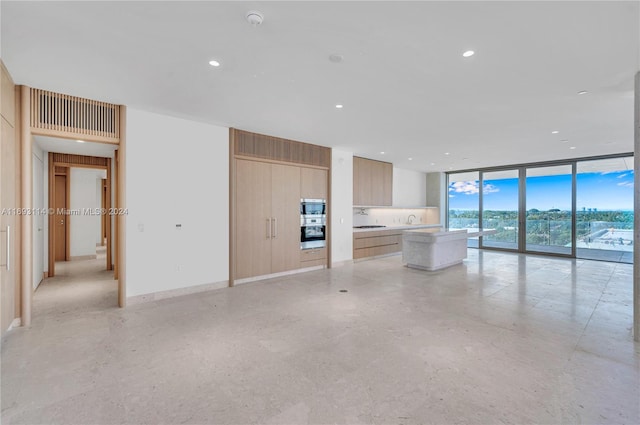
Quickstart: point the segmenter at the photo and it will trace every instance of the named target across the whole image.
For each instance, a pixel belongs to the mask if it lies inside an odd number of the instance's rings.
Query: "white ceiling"
[[[146,2],[1,2],[1,57],[17,83],[207,122],[353,151],[357,155],[391,161],[397,166],[425,171],[462,169],[633,151],[633,77],[640,68],[639,2],[481,2],[301,2]],[[252,8],[261,11],[266,19],[260,27],[251,27],[243,17]],[[329,62],[330,54],[344,55],[342,64]],[[218,59],[223,65],[216,69],[207,64],[210,59]],[[468,48],[477,52],[469,59],[461,57]]]

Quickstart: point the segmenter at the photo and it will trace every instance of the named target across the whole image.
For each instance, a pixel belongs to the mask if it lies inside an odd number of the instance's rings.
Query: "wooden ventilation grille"
[[[120,107],[116,105],[38,89],[31,89],[31,125],[33,134],[81,138],[94,141],[118,143],[120,138]]]
[[[234,154],[238,156],[253,157],[299,164],[323,167],[329,168],[331,161],[331,149],[326,147],[269,136],[235,129],[231,129],[231,136],[234,141]]]
[[[61,163],[67,165],[74,165],[90,167],[107,167],[108,162],[108,158],[68,154],[56,153],[52,153],[53,159],[54,164]]]

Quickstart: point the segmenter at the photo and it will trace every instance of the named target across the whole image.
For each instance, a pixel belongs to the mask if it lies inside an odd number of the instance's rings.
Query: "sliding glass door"
[[[519,249],[519,169],[487,172],[482,172],[482,195],[481,199],[482,209],[482,228],[496,229],[496,234],[482,237],[482,247],[488,247],[515,250]]]
[[[577,230],[576,253],[577,258],[594,259],[629,263],[633,263],[634,182],[633,157],[624,157],[587,161],[581,161],[577,163],[577,199],[576,226]]]
[[[527,168],[526,172],[525,233],[525,251],[572,255],[573,241],[572,218],[573,214],[572,187],[572,164],[558,166]]]

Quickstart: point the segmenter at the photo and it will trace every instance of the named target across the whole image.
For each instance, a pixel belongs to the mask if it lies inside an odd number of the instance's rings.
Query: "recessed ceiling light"
[[[211,60],[210,62],[209,60],[209,64],[214,67],[218,67],[220,66],[220,62],[215,60]]]
[[[588,91],[582,90],[584,91],[579,91],[578,93],[579,95],[583,95],[588,94]]]
[[[434,166],[436,164],[432,162],[432,163],[429,164],[432,166]]]
[[[569,149],[573,150],[577,148],[574,146],[570,147]]]
[[[83,140],[76,140],[77,143],[85,143],[85,141]]]
[[[262,13],[258,11],[252,10],[248,12],[247,11],[246,18],[247,22],[251,24],[252,26],[256,27],[262,24],[264,17]]]
[[[466,58],[469,57],[473,56],[476,53],[472,50],[468,50],[466,51],[461,55]]]
[[[409,156],[408,160],[411,161],[414,159],[410,157]]]
[[[557,130],[555,130],[550,133],[554,134],[558,134],[560,132]]]
[[[445,152],[444,155],[450,155],[450,153],[449,152]]]
[[[383,151],[382,151],[379,153],[383,155],[386,153]]]
[[[337,104],[334,106],[338,109],[342,109],[343,107],[343,105],[341,104]]]

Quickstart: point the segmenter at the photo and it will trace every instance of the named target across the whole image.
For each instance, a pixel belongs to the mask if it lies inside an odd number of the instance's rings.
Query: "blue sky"
[[[633,210],[633,170],[602,173],[581,173],[577,175],[577,208],[579,212],[584,208],[596,208],[600,210]],[[562,210],[571,210],[571,174],[562,175],[529,177],[527,181],[527,209],[535,208],[541,210],[547,210],[555,208]],[[484,208],[492,210],[516,210],[518,202],[518,178],[494,180],[484,181]],[[478,209],[478,181],[474,182],[454,182],[449,187],[449,205],[451,209]]]

